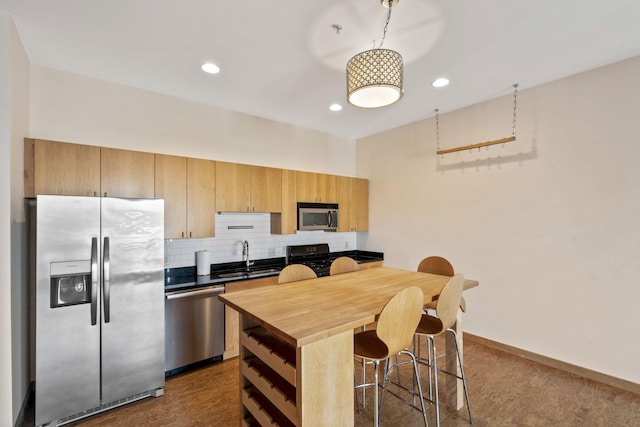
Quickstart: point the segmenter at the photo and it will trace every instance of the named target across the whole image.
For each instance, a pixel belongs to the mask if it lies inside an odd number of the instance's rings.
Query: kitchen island
[[[373,322],[387,301],[399,291],[409,286],[417,286],[423,290],[425,304],[437,298],[448,277],[384,267],[226,294],[218,296],[223,302],[239,312],[241,401],[243,406],[241,413],[242,425],[251,425],[252,418],[263,425],[291,425],[304,426],[327,425],[352,426],[354,422],[353,363],[353,330]],[[467,281],[466,288],[478,285],[473,281]]]

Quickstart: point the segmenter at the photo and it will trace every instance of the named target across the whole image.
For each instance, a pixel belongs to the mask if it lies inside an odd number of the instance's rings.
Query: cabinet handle
[[[107,197],[107,192],[104,192],[104,197]]]
[[[191,238],[192,234],[191,230],[189,233],[189,238]]]
[[[95,197],[97,196],[97,192],[95,190],[93,193],[94,198]]]
[[[185,234],[183,230],[181,233],[181,238],[184,238],[185,236]]]

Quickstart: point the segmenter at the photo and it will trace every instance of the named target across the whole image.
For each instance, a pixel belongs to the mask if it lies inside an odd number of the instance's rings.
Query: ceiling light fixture
[[[216,74],[220,72],[220,68],[216,65],[212,63],[204,63],[203,65],[202,63],[201,69],[205,72],[212,74]]]
[[[385,39],[391,14],[391,9],[400,0],[380,0],[381,4],[388,9],[387,17],[380,45],[376,48],[362,52],[354,56],[348,61],[346,69],[347,85],[347,99],[349,103],[357,107],[366,108],[377,108],[390,105],[398,101],[403,95],[403,63],[402,56],[396,51],[381,48]]]
[[[447,86],[449,84],[449,80],[447,78],[441,77],[443,78],[438,78],[432,82],[432,86],[436,88],[439,88]]]

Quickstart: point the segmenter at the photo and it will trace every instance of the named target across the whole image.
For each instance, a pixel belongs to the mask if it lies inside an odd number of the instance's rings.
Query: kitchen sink
[[[241,271],[226,273],[222,273],[218,274],[218,277],[223,278],[253,278],[265,276],[274,275],[274,273],[279,273],[281,269],[275,268],[269,268],[265,269],[253,270],[245,271]]]

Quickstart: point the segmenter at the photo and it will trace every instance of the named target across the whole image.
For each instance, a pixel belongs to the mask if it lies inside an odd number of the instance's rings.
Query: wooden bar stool
[[[452,264],[445,258],[438,256],[432,256],[422,259],[417,269],[418,272],[422,272],[441,275],[451,277],[455,274]],[[425,308],[435,310],[437,301],[433,301],[425,305]],[[460,307],[464,313],[466,310],[466,304],[464,299],[462,297]]]
[[[379,378],[378,369],[380,361],[387,360],[382,387],[383,394],[388,380],[388,358],[399,353],[407,355],[412,359],[415,376],[419,378],[418,364],[414,355],[406,349],[410,346],[417,326],[421,318],[424,297],[421,289],[417,287],[409,287],[399,292],[386,303],[379,316],[375,330],[369,330],[357,333],[354,337],[354,357],[361,359],[363,364],[369,360],[374,366],[374,383],[364,383],[355,385],[355,389],[374,385],[374,425],[378,427],[380,408],[378,402],[378,396]],[[402,401],[419,410],[421,409],[426,427],[428,423],[420,380],[418,386],[420,401],[420,408],[402,399]]]
[[[431,389],[431,371],[433,374],[433,383],[435,391],[436,421],[438,426],[440,425],[438,387],[437,378],[439,370],[445,374],[452,375],[463,381],[463,385],[470,423],[474,424],[469,398],[465,374],[458,344],[457,335],[455,331],[452,327],[456,322],[457,312],[462,297],[464,278],[462,274],[455,274],[444,286],[437,301],[436,310],[436,317],[429,314],[423,314],[415,332],[419,347],[419,336],[426,336],[429,344],[427,347],[429,352],[428,359],[418,358],[418,362],[429,366],[429,380]],[[437,355],[434,337],[445,333],[450,331],[454,336],[454,340],[456,348],[456,355],[461,374],[460,376],[455,372],[450,372],[437,368]]]
[[[292,282],[310,279],[317,278],[316,273],[309,267],[305,265],[301,264],[291,264],[282,269],[278,277],[278,284],[282,284]]]
[[[334,275],[339,274],[357,271],[361,270],[357,262],[351,258],[346,256],[335,259],[331,264],[330,269],[330,275]]]

